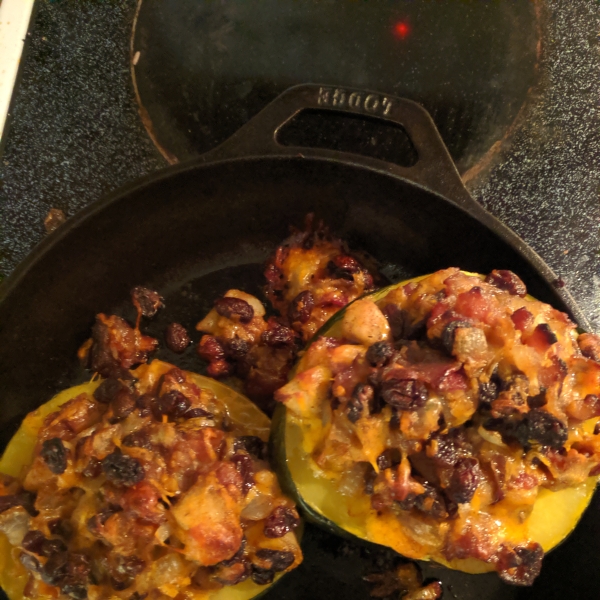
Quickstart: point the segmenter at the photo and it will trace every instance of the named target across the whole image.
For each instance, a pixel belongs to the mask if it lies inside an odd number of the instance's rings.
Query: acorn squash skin
[[[353,533],[342,527],[332,519],[328,518],[315,506],[307,501],[295,481],[290,469],[290,457],[288,456],[286,438],[288,414],[285,405],[279,403],[273,415],[270,441],[271,453],[282,490],[294,499],[297,505],[301,509],[306,520],[315,524],[333,534],[364,543],[377,543],[359,534]],[[548,536],[548,544],[541,543],[546,553],[560,545],[572,533],[592,499],[600,477],[588,477],[588,479],[574,488],[553,492],[543,489],[538,500],[543,499],[539,506],[543,507],[544,512],[539,514],[535,527],[539,531],[545,523],[552,524],[555,520],[556,511],[567,502],[572,506],[572,512],[566,520],[568,525]],[[491,565],[474,559],[455,560],[448,562],[436,558],[435,561],[447,567],[473,574],[494,570]],[[306,346],[307,348],[320,337],[325,335],[335,337],[339,334],[339,325],[349,304],[338,312],[325,323]],[[397,283],[363,296],[378,300],[382,299],[391,291],[410,282],[416,282],[428,276],[424,275]],[[301,363],[301,358],[290,375],[291,380]],[[482,275],[465,272],[465,274],[485,279]],[[435,560],[425,557],[420,557],[415,560]],[[528,295],[527,299],[534,299]]]
[[[32,461],[37,432],[42,425],[45,417],[58,409],[61,405],[82,393],[92,394],[102,380],[97,379],[89,382],[64,390],[26,416],[19,428],[8,444],[0,460],[0,472],[19,478]],[[247,423],[250,433],[266,437],[269,430],[269,419],[256,405],[236,391],[213,379],[192,373],[196,385],[210,389],[221,398],[227,398],[228,408],[232,408],[232,416],[235,421]],[[28,578],[28,572],[13,556],[12,547],[5,535],[0,532],[0,591],[4,591],[10,600],[24,600],[23,592]],[[273,582],[265,586],[256,584],[249,579],[235,586],[226,586],[205,596],[206,600],[257,600],[281,581],[285,573],[277,573]],[[296,531],[296,536],[300,542],[302,536],[302,524]]]

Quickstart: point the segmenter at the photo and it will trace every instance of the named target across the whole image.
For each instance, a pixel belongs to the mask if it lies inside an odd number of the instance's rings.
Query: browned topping
[[[540,545],[532,542],[526,545],[510,548],[503,545],[499,553],[498,566],[499,573],[501,578],[508,583],[519,585],[531,585],[540,572],[544,553]]]
[[[96,322],[92,329],[92,335],[91,342],[86,342],[80,352],[80,356],[87,367],[105,377],[128,378],[126,370],[136,365],[147,361],[150,353],[156,349],[158,341],[152,338],[142,335],[139,329],[130,327],[128,323],[120,317],[114,315],[110,316],[99,314],[96,318]]]
[[[47,416],[40,431],[34,460],[22,483],[8,476],[0,478],[0,512],[19,511],[28,528],[14,555],[32,575],[27,585],[27,597],[66,595],[76,600],[85,600],[92,584],[95,594],[141,600],[162,586],[197,593],[236,584],[253,576],[256,581],[272,581],[274,574],[297,566],[302,558],[296,538],[288,533],[296,526],[298,517],[289,500],[283,496],[266,461],[266,441],[255,435],[247,435],[245,426],[230,421],[227,407],[208,389],[200,388],[190,374],[156,361],[123,380],[114,378],[103,381],[92,395],[83,394],[63,404],[58,411]],[[268,539],[269,530],[277,535]]]
[[[362,474],[362,484],[352,484],[358,499],[345,510],[362,510],[365,491],[370,497],[370,505],[382,520],[380,526],[365,516],[368,539],[390,545],[403,554],[417,558],[441,552],[443,560],[474,559],[489,563],[507,582],[529,586],[539,572],[543,552],[540,546],[528,538],[527,518],[540,488],[559,489],[585,482],[588,476],[600,473],[600,424],[583,423],[600,417],[600,367],[595,357],[600,344],[595,336],[576,336],[575,327],[563,313],[527,297],[523,283],[511,272],[495,271],[485,281],[450,268],[397,288],[376,302],[365,299],[353,303],[336,326],[344,338],[333,344],[320,337],[304,354],[294,379],[275,394],[288,407],[288,416],[304,430],[314,468],[337,483],[348,499],[348,473]],[[386,526],[398,520],[403,534],[396,537]]]
[[[334,313],[373,287],[373,277],[358,258],[350,255],[346,246],[341,239],[334,238],[322,224],[314,225],[312,215],[308,216],[305,230],[296,232],[278,248],[266,266],[265,275],[267,282],[266,295],[273,305],[292,328],[302,335],[303,340],[307,341]]]
[[[364,580],[374,585],[370,592],[370,596],[374,598],[381,598],[392,597],[395,593],[400,592],[402,598],[413,600],[435,600],[442,597],[442,588],[440,583],[436,581],[424,585],[422,576],[417,566],[412,563],[402,563],[393,569],[382,573],[375,573],[365,576]]]
[[[164,307],[164,300],[157,292],[141,286],[137,286],[132,289],[131,293],[132,301],[139,314],[145,317],[151,317],[155,316],[159,309]]]
[[[583,355],[597,362],[600,362],[600,337],[596,335],[587,333],[583,333],[578,336],[577,341]]]

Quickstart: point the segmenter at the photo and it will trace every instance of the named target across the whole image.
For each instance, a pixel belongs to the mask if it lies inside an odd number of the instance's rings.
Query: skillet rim
[[[79,211],[56,230],[39,241],[7,277],[0,284],[0,309],[35,265],[59,243],[83,223],[93,218],[95,214],[135,193],[142,193],[151,186],[190,172],[241,162],[286,161],[312,161],[369,171],[379,176],[385,176],[433,196],[472,218],[522,257],[548,285],[555,297],[563,303],[580,330],[592,332],[591,324],[567,288],[558,288],[553,284],[558,278],[550,266],[515,232],[489,212],[473,198],[463,186],[463,190],[471,200],[468,205],[453,200],[439,192],[395,172],[388,163],[372,158],[365,164],[365,158],[355,154],[341,154],[336,151],[286,147],[281,154],[247,155],[210,160],[210,156],[206,155],[175,165],[170,166],[128,183],[99,198]]]

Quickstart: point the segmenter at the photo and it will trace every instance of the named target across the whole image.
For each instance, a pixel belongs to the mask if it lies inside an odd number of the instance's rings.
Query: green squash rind
[[[10,441],[0,458],[0,462],[4,462],[4,472],[15,477],[21,476],[21,468],[15,468],[14,462],[20,464],[31,462],[34,448],[33,439],[25,449],[21,440],[30,436],[30,432],[24,431],[22,422],[19,429]],[[92,393],[101,381],[97,380],[69,388],[58,393],[37,409],[25,417],[24,422],[29,423],[32,418],[40,424],[45,416],[57,410],[62,404],[75,397],[80,393]],[[268,418],[253,403],[239,392],[219,382],[201,375],[194,374],[198,382],[203,382],[206,388],[211,389],[218,396],[219,392],[241,398],[247,403],[247,408],[251,415],[262,417],[268,422]],[[11,547],[5,535],[0,532],[0,565],[4,568],[16,568],[11,556],[8,560],[2,555],[3,551],[9,554]],[[265,586],[253,596],[246,596],[244,600],[257,600],[269,591],[285,577],[286,573],[278,573],[273,582]],[[234,588],[224,587],[209,596],[211,600],[227,599]],[[301,541],[302,533],[301,525],[294,535]],[[14,593],[23,598],[22,591],[15,589]],[[16,587],[24,586],[27,580],[23,579]],[[17,600],[18,596],[12,595],[9,600]],[[269,430],[258,425],[259,429]],[[5,592],[0,586],[0,592]],[[25,575],[17,573],[20,577]]]
[[[299,492],[287,464],[286,438],[286,426],[287,408],[282,404],[277,404],[271,421],[272,425],[269,448],[272,465],[278,477],[279,483],[283,493],[292,498],[300,509],[306,521],[315,524],[333,534],[351,540],[361,539],[342,528],[327,518],[307,503]]]
[[[293,499],[302,512],[306,521],[312,523],[333,534],[352,541],[357,541],[362,544],[381,545],[349,532],[326,517],[306,502],[298,490],[288,466],[286,443],[286,429],[287,409],[284,404],[278,403],[275,409],[271,422],[271,433],[269,443],[269,448],[273,467],[278,476],[282,490]],[[382,299],[391,291],[411,281],[419,281],[429,275],[424,275],[400,282],[361,296],[341,309],[323,324],[306,345],[305,350],[320,337],[330,334],[335,325],[340,323],[348,306],[359,299],[369,297],[376,301]],[[600,476],[596,483],[595,491],[589,498],[586,506],[579,516],[578,523],[589,508],[592,499],[599,489]],[[572,534],[576,528],[577,524],[565,535],[565,537],[545,553],[550,552],[564,543]],[[289,376],[290,381],[294,376],[302,358],[299,359]],[[438,563],[442,568],[452,568],[452,567]],[[466,273],[470,275],[483,276],[473,273]],[[527,298],[534,299],[528,294]]]

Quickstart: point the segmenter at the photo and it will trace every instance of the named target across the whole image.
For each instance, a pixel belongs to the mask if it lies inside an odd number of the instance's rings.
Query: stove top
[[[175,161],[188,159],[218,144],[287,86],[306,81],[360,87],[409,97],[422,103],[432,114],[472,194],[540,253],[573,293],[594,327],[600,330],[600,273],[598,262],[600,215],[600,131],[598,113],[600,55],[598,51],[599,13],[589,0],[446,3],[385,2],[266,0],[257,4],[236,0],[125,0],[115,3],[67,1],[38,1],[28,36],[28,47],[22,63],[21,80],[13,99],[11,127],[4,134],[0,171],[4,226],[0,240],[0,272],[6,276],[46,233],[42,222],[51,208],[60,209],[68,216],[113,189]]]

